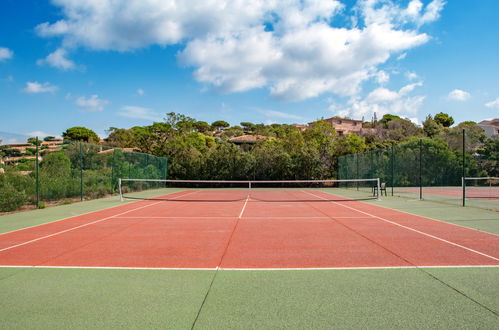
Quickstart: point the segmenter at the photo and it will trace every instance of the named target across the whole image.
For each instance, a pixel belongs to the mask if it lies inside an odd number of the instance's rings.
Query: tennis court
[[[150,198],[125,203],[114,200],[101,209],[36,225],[6,230],[0,236],[0,258],[2,291],[15,303],[7,306],[9,325],[26,325],[26,321],[15,318],[31,307],[40,312],[29,317],[43,327],[54,325],[61,312],[53,310],[54,320],[41,311],[48,306],[37,306],[37,298],[43,305],[49,300],[66,313],[75,314],[61,323],[67,326],[77,322],[81,327],[119,325],[154,327],[161,324],[174,328],[332,327],[335,323],[341,327],[374,326],[378,327],[461,326],[492,327],[498,319],[499,238],[498,234],[399,210],[393,197],[386,202],[374,200],[369,189],[365,191],[366,201],[339,190],[300,188],[242,189],[217,187],[217,189],[161,189],[148,193]],[[101,312],[93,307],[79,314],[74,311],[86,305],[85,299],[104,306],[102,310],[112,309],[116,324],[98,317]],[[497,224],[497,215],[493,212],[481,210],[492,223]],[[5,286],[10,282],[20,284],[19,295]],[[110,299],[112,306],[101,295],[115,293]],[[33,301],[18,301],[29,295]],[[70,303],[63,307],[58,298]],[[146,321],[147,315],[157,315]]]

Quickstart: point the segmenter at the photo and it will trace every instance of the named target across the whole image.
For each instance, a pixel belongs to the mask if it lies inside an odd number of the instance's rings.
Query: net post
[[[122,203],[123,200],[122,187],[122,179],[120,178],[118,178],[118,185],[119,195],[119,199]]]
[[[378,178],[376,179],[377,189],[377,201],[380,201],[381,200],[380,195],[380,178]]]
[[[252,182],[250,181],[248,181],[248,187],[250,191],[252,188]]]
[[[462,206],[465,207],[466,194],[465,189],[466,185],[465,181],[465,177],[463,175],[462,180]]]

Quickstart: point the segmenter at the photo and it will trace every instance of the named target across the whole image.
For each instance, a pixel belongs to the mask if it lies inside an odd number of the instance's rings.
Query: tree
[[[240,124],[246,133],[250,133],[253,132],[255,125],[253,123],[249,122],[241,122]]]
[[[29,138],[28,137],[27,142],[32,144],[36,146],[36,145],[40,145],[43,141],[36,138],[31,137],[33,138]]]
[[[53,141],[57,139],[53,136],[47,136],[42,140],[47,141]]]
[[[203,133],[207,133],[211,128],[210,126],[207,122],[203,121],[196,121],[193,125],[194,129],[198,132]]]
[[[379,122],[384,128],[388,128],[388,123],[393,120],[396,119],[401,119],[400,117],[395,115],[389,114],[385,114]]]
[[[218,130],[221,130],[230,126],[230,124],[225,121],[221,120],[219,120],[214,122],[210,125],[214,128]]]
[[[449,115],[445,113],[441,112],[434,116],[434,120],[438,123],[440,124],[444,127],[449,127],[454,123],[454,119]]]
[[[433,119],[431,115],[428,115],[423,123],[423,129],[426,136],[430,138],[433,138],[437,136],[442,133],[443,129],[443,126],[438,122]]]
[[[75,126],[77,127],[72,127],[67,129],[66,131],[62,133],[63,138],[68,140],[75,141],[81,141],[91,143],[99,143],[100,139],[96,133],[92,130],[85,127]]]

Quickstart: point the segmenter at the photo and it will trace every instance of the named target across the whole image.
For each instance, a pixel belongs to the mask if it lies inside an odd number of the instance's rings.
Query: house
[[[478,123],[478,126],[482,128],[486,133],[489,138],[495,137],[495,138],[499,137],[499,118],[495,118],[491,120],[484,120]]]
[[[334,117],[330,117],[332,118],[323,119],[324,121],[329,122],[333,126],[340,137],[347,134],[354,133],[360,135],[362,134],[362,126],[363,120],[355,120],[346,118]],[[311,122],[313,123],[308,123],[312,128],[315,122]]]
[[[290,125],[293,126],[297,128],[302,132],[306,130],[308,127],[307,125],[299,124],[294,124]]]
[[[54,151],[59,150],[62,146],[64,142],[64,141],[60,139],[55,139],[57,140],[44,141],[41,143],[41,147],[50,151]]]

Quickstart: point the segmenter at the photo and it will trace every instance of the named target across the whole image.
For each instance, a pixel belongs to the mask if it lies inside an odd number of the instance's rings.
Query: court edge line
[[[70,219],[72,218],[90,214],[106,210],[109,210],[120,207],[123,207],[130,204],[138,203],[143,201],[145,200],[139,200],[135,201],[126,201],[125,203],[127,204],[122,204],[110,207],[88,212],[75,215],[43,223],[14,230],[1,233],[0,232],[0,236],[7,234],[32,228],[42,226],[61,221]],[[165,195],[170,195],[179,192],[183,192],[181,191],[178,191],[170,193]],[[109,197],[112,198],[117,196],[112,196],[114,197]]]
[[[220,267],[208,268],[184,267],[186,268],[178,267],[124,267],[102,266],[61,266],[39,265],[0,265],[0,268],[25,268],[48,269],[77,269],[128,270],[190,270],[211,271],[215,271],[219,270],[224,271],[297,271],[320,270],[372,270],[395,269],[450,269],[454,268],[458,269],[467,268],[499,268],[499,265],[443,265],[421,266],[385,266],[335,267],[326,267],[276,268],[242,268]]]
[[[245,202],[241,211],[239,215],[238,219],[241,219],[245,209],[247,205],[249,199],[249,195],[247,195]]]
[[[489,232],[474,228],[472,228],[457,224],[450,222],[448,222],[441,220],[429,217],[427,217],[401,210],[397,209],[390,208],[385,206],[373,204],[370,205],[375,205],[382,208],[393,211],[394,210],[403,213],[430,220],[455,226],[472,230],[477,231],[481,233],[489,234],[490,235],[499,237],[499,234],[497,234]],[[439,202],[437,202],[426,200],[426,202],[437,203]],[[417,199],[413,201],[421,201]],[[446,207],[449,204],[445,204]],[[472,220],[466,220],[469,221],[474,221]],[[497,220],[495,219],[490,219],[493,220]]]
[[[0,249],[0,253],[1,252],[25,245],[58,235],[74,230],[84,227],[111,219],[116,218],[117,216],[148,207],[162,203],[161,202],[157,202],[132,209],[118,214],[103,218],[87,223],[74,227],[69,228],[64,230],[40,237],[11,246],[4,248]],[[189,194],[197,192],[195,191],[178,197],[182,197]]]
[[[364,214],[368,215],[370,217],[375,218],[411,231],[418,233],[443,242],[469,251],[486,257],[494,260],[499,262],[499,258],[492,256],[487,254],[450,241],[428,233],[406,226],[384,218],[370,214],[361,210],[342,204],[339,202],[333,202],[344,207],[358,212]],[[304,192],[314,196],[325,199],[325,198],[311,193],[306,191]]]
[[[232,219],[236,217],[233,216],[203,216],[199,217],[195,216],[172,216],[160,217],[156,216],[148,217],[121,216],[120,216],[117,218],[124,219],[139,219],[143,218],[148,219],[211,219],[228,218]],[[287,216],[273,216],[269,218],[276,219],[328,219],[332,218],[328,216],[314,216],[310,217],[306,216],[299,217]],[[370,217],[364,216],[358,217],[334,217],[334,219],[365,219]],[[267,219],[270,217],[246,216],[245,219]]]

